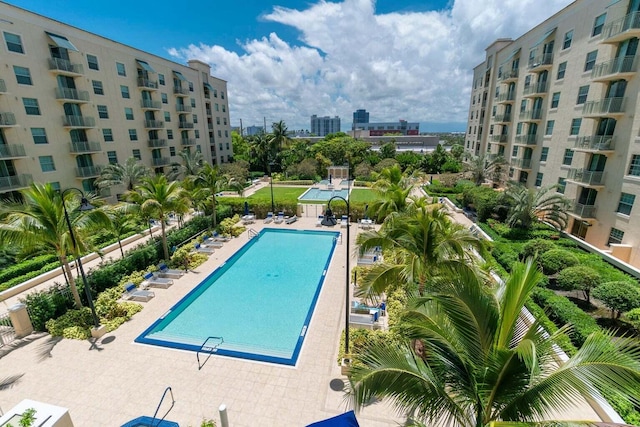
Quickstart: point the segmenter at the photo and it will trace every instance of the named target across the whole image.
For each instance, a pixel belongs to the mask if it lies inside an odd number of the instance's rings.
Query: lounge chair
[[[282,224],[284,221],[284,212],[279,212],[277,217],[274,221],[275,224]]]
[[[162,278],[157,276],[152,272],[148,272],[150,273],[145,274],[144,279],[145,279],[142,283],[142,287],[156,287],[165,289],[169,287],[173,284],[173,280],[168,278]]]
[[[213,237],[214,241],[223,242],[227,242],[231,240],[231,237],[220,235],[216,230],[213,234]]]
[[[167,265],[165,263],[161,263],[158,267],[158,271],[157,274],[160,278],[164,278],[177,279],[183,276],[185,272],[182,270],[173,269],[169,269]]]
[[[321,227],[322,225],[322,221],[324,220],[324,216],[323,215],[319,215],[316,222],[316,227]]]
[[[295,216],[290,217],[285,220],[285,224],[289,225],[297,221],[298,219],[297,215],[293,215]]]
[[[213,248],[205,247],[198,243],[198,244],[195,245],[195,248],[196,252],[208,254],[212,254],[214,253],[214,249]]]
[[[377,255],[372,256],[370,255],[365,255],[359,258],[358,257],[357,264],[360,265],[371,265],[375,264],[378,260],[379,259]]]
[[[205,240],[204,240],[202,246],[201,244],[202,247],[211,248],[220,248],[224,246],[224,242],[215,240],[216,239],[209,238]]]
[[[347,228],[348,226],[348,222],[349,220],[347,215],[342,215],[340,220],[340,224],[341,228]]]
[[[378,329],[380,325],[379,325],[377,316],[373,314],[360,314],[350,313],[349,319],[349,323],[350,327],[356,328],[367,329]]]
[[[273,212],[268,212],[266,218],[264,220],[264,224],[268,224],[272,222],[273,222]]]
[[[153,291],[138,289],[135,284],[131,283],[127,283],[125,286],[125,292],[123,295],[124,299],[133,301],[146,302],[153,298],[155,295]]]
[[[255,215],[251,214],[247,214],[247,215],[242,216],[241,220],[244,225],[251,224],[255,222]]]

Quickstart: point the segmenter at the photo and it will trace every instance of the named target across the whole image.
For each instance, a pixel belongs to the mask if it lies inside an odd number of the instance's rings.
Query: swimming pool
[[[348,199],[349,191],[350,190],[344,189],[327,190],[314,187],[309,189],[298,198],[298,200],[309,201],[326,201],[330,200],[333,196],[339,196]]]
[[[217,354],[295,366],[339,233],[335,232],[287,230],[266,228],[246,244],[137,338],[136,342],[194,351],[198,351],[209,336],[222,337],[223,341],[217,349]]]

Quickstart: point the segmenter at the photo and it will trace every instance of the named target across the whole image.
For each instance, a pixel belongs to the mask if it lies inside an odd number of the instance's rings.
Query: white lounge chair
[[[242,216],[241,220],[244,225],[251,224],[255,222],[255,215],[251,214],[247,214],[247,215]]]
[[[205,247],[198,243],[198,244],[195,245],[195,251],[199,253],[212,254],[214,253],[214,249],[213,248]]]
[[[290,217],[285,220],[285,224],[289,225],[297,221],[298,219],[297,215],[293,215],[295,216]]]
[[[274,221],[275,224],[282,224],[284,221],[284,212],[279,212],[277,217]]]
[[[264,224],[268,224],[272,222],[273,222],[273,212],[268,212],[266,218],[264,220]]]
[[[182,270],[173,269],[169,269],[167,265],[165,263],[161,263],[160,265],[159,263],[157,275],[161,278],[166,278],[177,279],[183,276],[185,272]]]
[[[173,285],[173,280],[168,278],[162,278],[157,276],[152,272],[148,272],[144,277],[145,280],[141,283],[143,287],[155,287],[162,288],[166,289]]]
[[[219,242],[227,242],[231,240],[231,237],[221,235],[216,231],[215,230],[211,239],[214,241]]]
[[[347,228],[349,220],[347,215],[342,215],[340,221],[339,220],[341,228]]]
[[[371,314],[360,314],[350,313],[349,319],[349,323],[350,327],[356,328],[367,329],[379,329],[379,324],[375,318],[375,316]]]
[[[125,286],[125,292],[123,295],[123,299],[142,302],[147,302],[155,296],[154,292],[152,291],[138,289],[135,284],[131,283],[127,283]]]
[[[316,227],[321,227],[322,225],[322,221],[324,220],[324,216],[323,215],[319,215],[316,222]]]

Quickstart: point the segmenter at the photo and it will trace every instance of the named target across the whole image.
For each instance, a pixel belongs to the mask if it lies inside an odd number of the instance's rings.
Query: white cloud
[[[371,113],[371,121],[395,121],[401,118],[422,123],[435,122],[466,122],[473,67],[483,60],[485,48],[497,38],[508,37],[516,38],[573,0],[546,0],[543,8],[538,0],[455,0],[451,8],[443,11],[375,14],[375,0],[345,0],[339,3],[320,1],[303,10],[276,7],[261,19],[290,26],[299,31],[299,40],[294,45],[274,33],[240,44],[244,53],[240,55],[221,46],[195,45],[168,49],[171,55],[182,60],[195,58],[211,64],[213,75],[228,81],[231,121],[236,126],[241,117],[245,125],[261,124],[265,115],[268,123],[283,119],[290,129],[309,129],[309,115],[340,115],[344,130],[350,127],[353,110],[364,107]]]

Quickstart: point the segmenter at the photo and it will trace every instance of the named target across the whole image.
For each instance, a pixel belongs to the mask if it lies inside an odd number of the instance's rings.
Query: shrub
[[[597,287],[600,283],[601,279],[599,274],[591,268],[583,265],[575,265],[577,266],[568,267],[559,272],[556,284],[562,289],[571,291],[572,290],[581,290],[587,302],[590,302],[590,298],[591,290]]]
[[[11,266],[4,268],[0,271],[0,282],[5,282],[12,279],[42,268],[50,264],[55,264],[59,265],[57,257],[54,255],[40,255]]]
[[[545,274],[550,275],[556,274],[556,273],[565,268],[577,265],[579,261],[576,256],[567,250],[559,249],[553,249],[544,253],[540,258],[540,264]]]
[[[527,308],[544,329],[550,334],[554,334],[558,331],[558,327],[548,318],[544,310],[530,299],[526,304]],[[558,336],[556,343],[567,355],[572,356],[577,350],[575,346],[573,345],[569,336],[563,333]]]
[[[635,328],[636,330],[640,330],[640,308],[635,308],[631,310],[624,314],[624,320],[631,324],[631,326]]]
[[[519,255],[514,249],[512,243],[495,242],[492,254],[497,262],[507,271],[510,271],[512,266],[519,260]]]
[[[501,202],[502,194],[490,188],[484,187],[466,187],[463,192],[463,200],[466,205],[473,205],[477,213],[479,222],[486,221],[491,215]]]
[[[220,222],[219,227],[220,233],[224,236],[233,236],[232,232],[233,228],[240,220],[240,215],[236,214],[233,217],[224,219],[224,220]]]
[[[640,292],[635,284],[625,281],[618,282],[608,282],[601,285],[593,291],[593,296],[604,303],[611,311],[612,318],[619,318],[622,312],[626,312],[640,307]]]
[[[36,331],[46,331],[45,323],[49,320],[62,315],[69,309],[73,308],[74,304],[71,298],[64,296],[61,292],[62,286],[58,284],[47,289],[30,293],[21,301],[27,305],[32,325]]]
[[[93,324],[91,311],[88,307],[84,307],[81,309],[77,309],[69,310],[64,314],[56,319],[51,319],[46,322],[46,328],[52,336],[61,336],[71,338],[86,339],[90,334],[90,329]],[[82,330],[86,331],[86,336],[81,332]],[[65,330],[68,330],[65,336]]]
[[[525,244],[522,251],[521,256],[522,260],[532,257],[535,259],[550,250],[557,248],[556,244],[554,242],[547,240],[538,238],[530,241]]]

